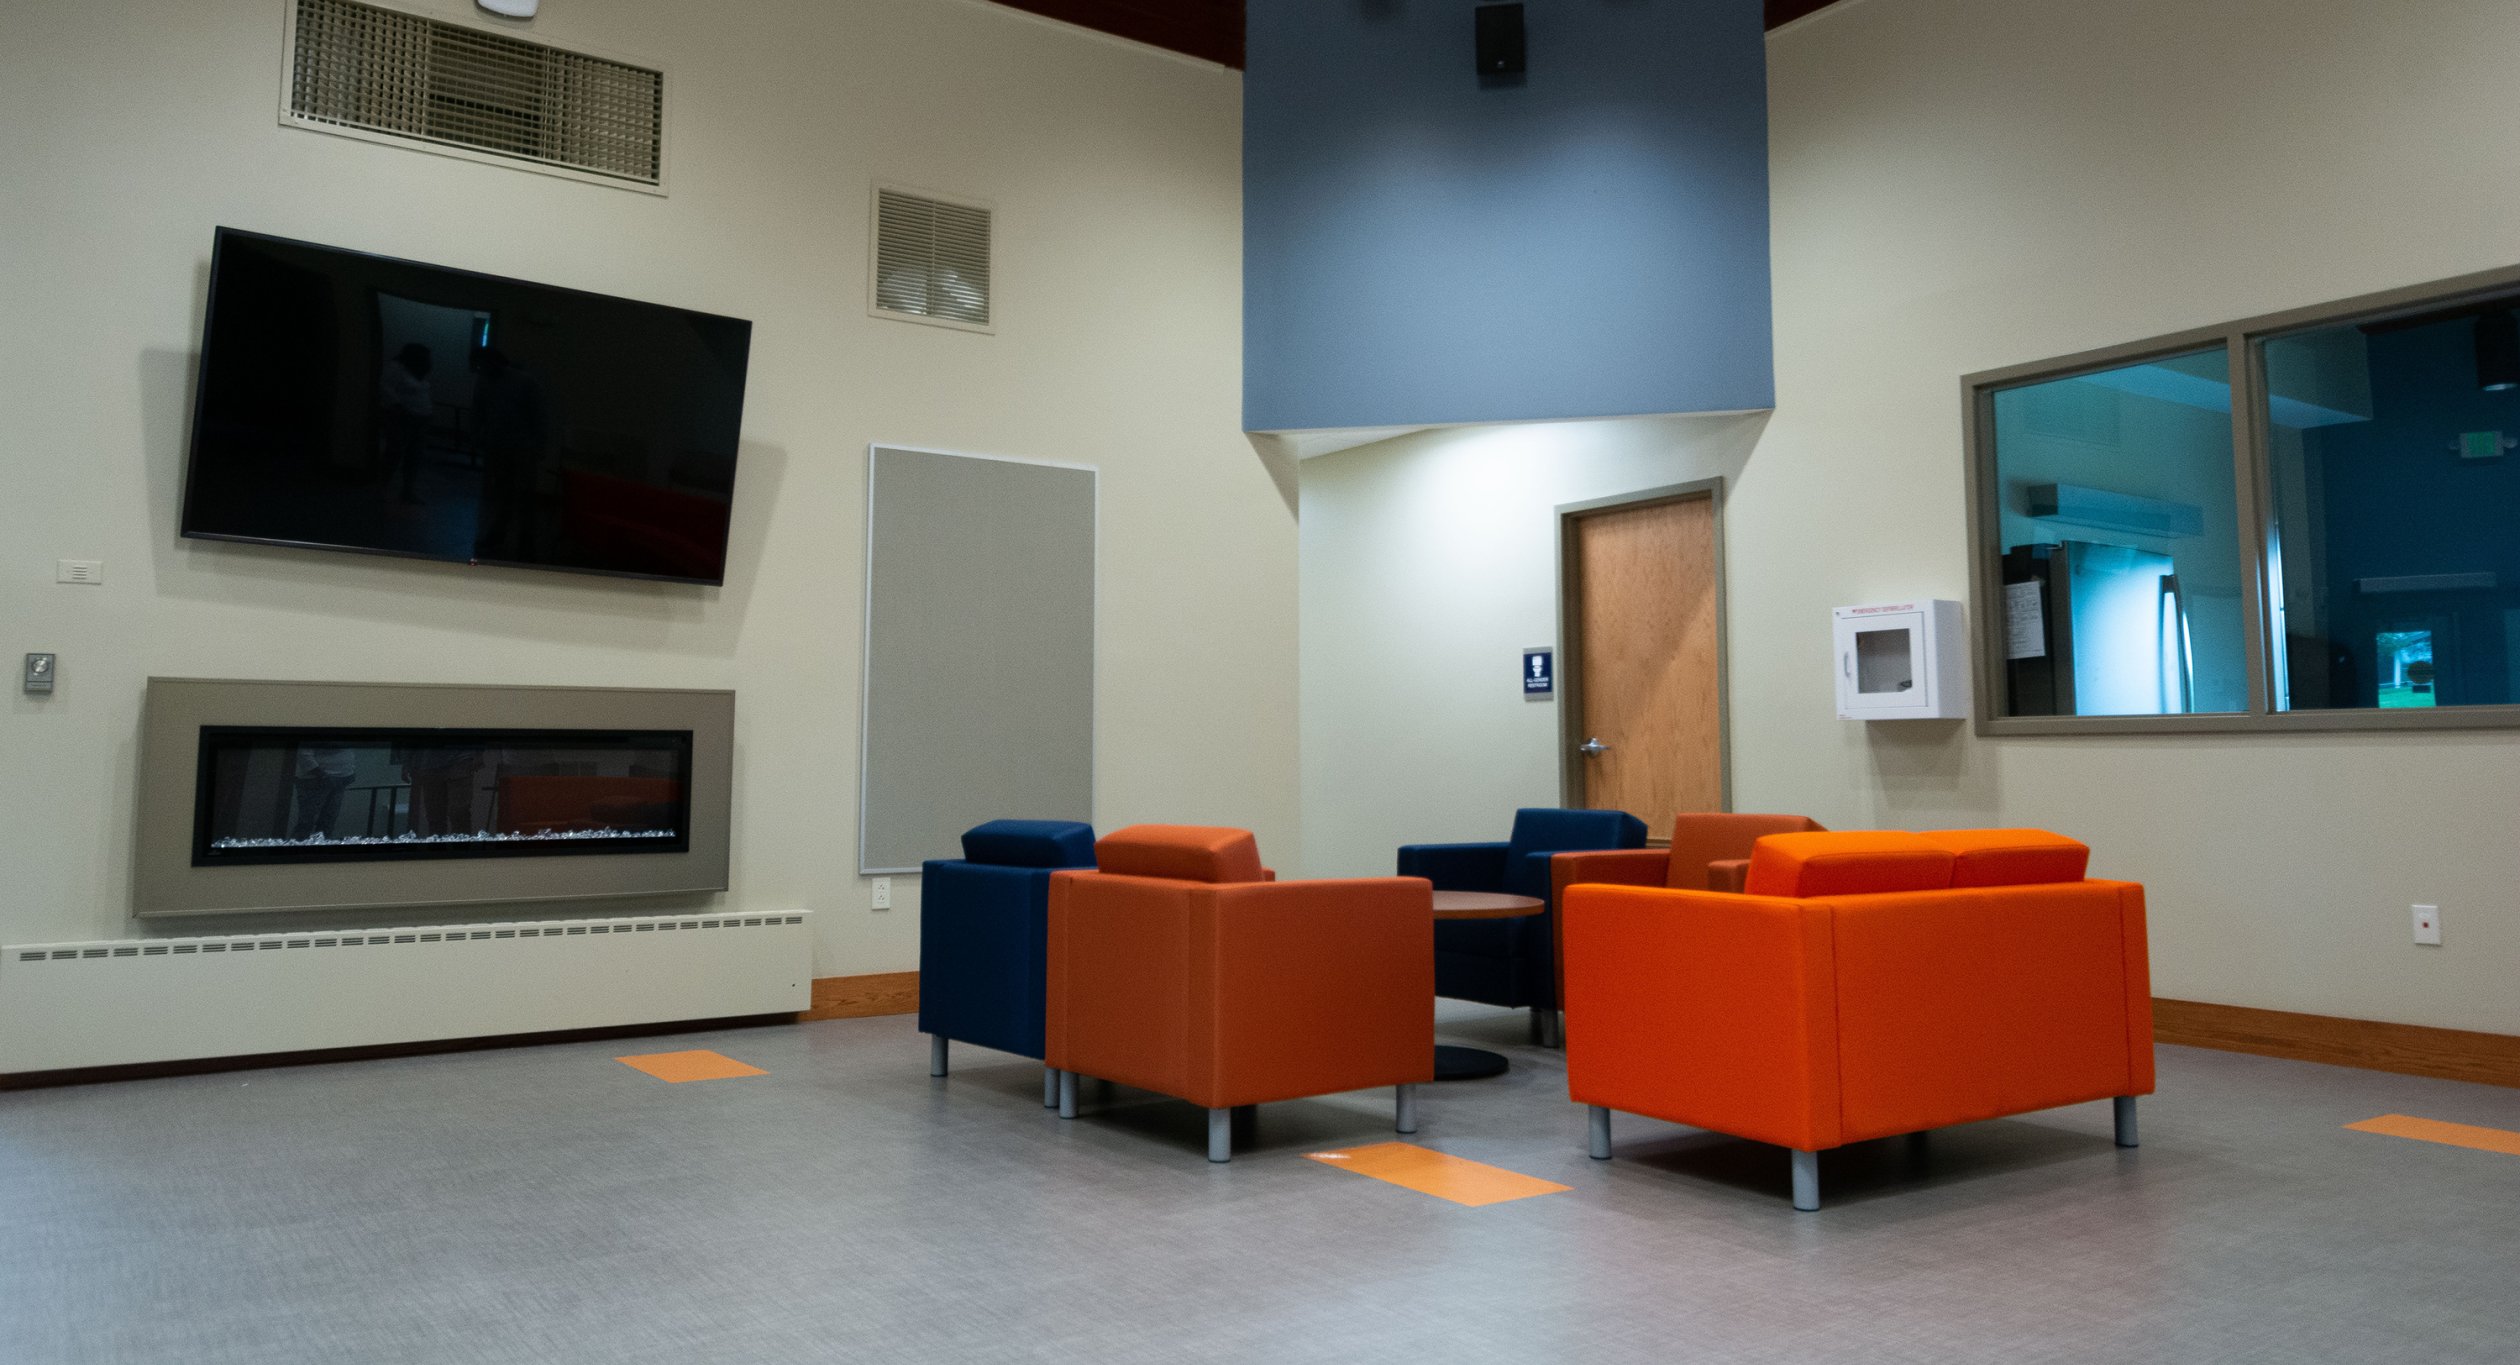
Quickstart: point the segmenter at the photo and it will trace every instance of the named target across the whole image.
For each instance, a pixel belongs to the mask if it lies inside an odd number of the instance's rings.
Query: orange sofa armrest
[[[1707,868],[1708,890],[1721,893],[1740,894],[1746,891],[1749,862],[1747,858],[1721,860],[1709,863]]]
[[[1833,915],[1844,1137],[1851,1142],[2147,1091],[2152,1087],[2134,1040],[2148,1029],[2149,1001],[2130,998],[2146,984],[2141,945],[2129,942],[2127,888],[2121,884],[2086,881],[1826,898],[1817,903]]]
[[[1426,879],[1397,877],[1256,883],[1201,888],[1192,892],[1193,1016],[1188,1023],[1191,1072],[1187,1089],[1169,1092],[1208,1107],[1228,1107],[1432,1079],[1434,966],[1432,887]]]
[[[1563,906],[1568,888],[1577,884],[1606,884],[1666,888],[1670,874],[1670,855],[1660,848],[1556,853],[1550,859],[1552,907]],[[1563,938],[1563,919],[1550,915],[1557,971],[1557,1000],[1568,1000]]]
[[[1182,1045],[1205,985],[1192,980],[1201,957],[1193,936],[1192,902],[1201,884],[1076,870],[1056,872],[1050,877],[1045,1050],[1046,1065],[1175,1096],[1191,1078]]]
[[[2130,1071],[2135,1082],[2135,1094],[2151,1094],[2156,1088],[2154,1025],[2150,981],[2144,886],[2134,883],[2114,883],[2120,891],[2120,913],[2125,954],[2124,963]]]
[[[1835,970],[1828,909],[1803,900],[1578,884],[1560,907],[1568,987],[1567,1071],[1571,1098],[1581,1102],[1806,1150],[1840,1145]]]

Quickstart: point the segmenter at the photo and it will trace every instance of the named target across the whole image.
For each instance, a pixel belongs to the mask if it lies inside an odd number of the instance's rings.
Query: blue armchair
[[[922,871],[919,1029],[931,1037],[931,1075],[946,1075],[949,1039],[1038,1059],[1045,1055],[1049,877],[1060,868],[1093,868],[1095,836],[1089,824],[1065,821],[999,820],[980,825],[963,834],[963,859],[927,861]],[[1045,1074],[1045,1104],[1056,1103],[1055,1076]]]
[[[1437,890],[1481,891],[1525,895],[1547,901],[1552,897],[1550,859],[1554,853],[1642,848],[1647,832],[1643,821],[1622,811],[1527,808],[1517,811],[1509,842],[1411,845],[1398,850],[1398,875],[1426,877]],[[1543,1021],[1552,1018],[1557,1007],[1554,907],[1542,915],[1511,919],[1442,922],[1436,925],[1436,995],[1533,1010],[1536,1037],[1555,1033]]]

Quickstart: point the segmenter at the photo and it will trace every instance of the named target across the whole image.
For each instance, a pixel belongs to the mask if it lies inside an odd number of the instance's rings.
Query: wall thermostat
[[[30,694],[48,694],[54,690],[56,657],[53,653],[30,653],[24,656],[23,691]]]
[[[528,19],[535,17],[541,0],[476,0],[479,7],[486,12],[509,18]]]

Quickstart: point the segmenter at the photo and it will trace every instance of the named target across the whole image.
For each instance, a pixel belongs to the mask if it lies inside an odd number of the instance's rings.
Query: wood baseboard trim
[[[811,1002],[808,1010],[796,1017],[802,1022],[832,1019],[886,1016],[916,1013],[919,1002],[917,971],[814,979],[811,984]]]
[[[2397,1073],[2520,1088],[2520,1037],[2157,998],[2154,1002],[2155,1037],[2158,1042]]]
[[[308,1066],[594,1041],[605,1041],[788,1024],[792,1016],[774,1014],[588,1028],[560,1031],[372,1045],[163,1062],[114,1065],[0,1075],[0,1091],[163,1078],[234,1071]]]

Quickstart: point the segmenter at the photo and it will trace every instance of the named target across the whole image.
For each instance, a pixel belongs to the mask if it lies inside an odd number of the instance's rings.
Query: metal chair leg
[[[1395,1130],[1403,1134],[1414,1134],[1419,1130],[1416,1106],[1416,1084],[1404,1083],[1395,1086]]]
[[[1043,1104],[1045,1108],[1054,1108],[1058,1105],[1060,1072],[1056,1069],[1045,1067],[1043,1081]]]
[[[2116,1146],[2123,1148],[2134,1148],[2139,1146],[2137,1110],[2137,1096],[2120,1096],[2113,1100]]]
[[[1820,1208],[1818,1152],[1793,1150],[1792,1155],[1792,1206],[1799,1211],[1816,1211]]]
[[[1213,1108],[1207,1110],[1208,1126],[1208,1160],[1212,1163],[1225,1163],[1230,1161],[1232,1144],[1231,1133],[1233,1109],[1228,1108]]]
[[[1058,1073],[1058,1114],[1061,1119],[1074,1119],[1077,1115],[1077,1099],[1078,1077],[1076,1072],[1063,1070]]]
[[[934,1077],[943,1077],[948,1075],[948,1061],[949,1041],[943,1034],[930,1034],[931,1046],[930,1075]]]
[[[1594,1160],[1609,1160],[1612,1156],[1611,1119],[1612,1112],[1609,1108],[1601,1106],[1588,1106],[1589,1154]]]

